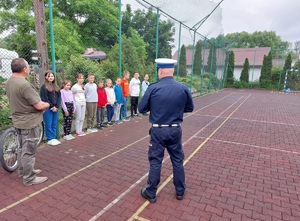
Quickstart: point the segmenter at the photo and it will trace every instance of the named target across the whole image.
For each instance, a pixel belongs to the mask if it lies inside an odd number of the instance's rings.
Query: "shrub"
[[[95,82],[100,79],[103,79],[103,74],[100,69],[100,64],[94,61],[89,60],[81,56],[71,56],[70,62],[66,65],[65,69],[64,78],[65,79],[71,80],[73,83],[77,82],[76,79],[76,74],[78,73],[82,73],[86,79],[89,73],[93,73],[95,76]]]

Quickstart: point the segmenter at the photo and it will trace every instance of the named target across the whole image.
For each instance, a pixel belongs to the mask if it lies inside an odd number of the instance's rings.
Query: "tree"
[[[207,72],[211,73],[210,72],[214,74],[216,73],[216,49],[214,43],[211,43],[210,46],[208,58],[207,63],[206,72]]]
[[[300,41],[296,41],[294,44],[294,47],[297,54],[297,58],[299,61],[300,57]]]
[[[294,64],[293,69],[298,70],[300,71],[300,60],[299,60]]]
[[[242,81],[248,83],[249,83],[249,71],[250,65],[249,67],[249,62],[248,58],[246,58],[244,64],[243,63],[243,67],[240,78],[241,83]]]
[[[133,14],[132,13],[131,6],[130,4],[126,4],[126,9],[124,13],[123,11],[122,22],[122,33],[126,35],[127,37],[131,37],[130,34],[131,34],[129,29],[132,27],[132,22],[131,22]]]
[[[142,37],[144,41],[148,43],[146,50],[147,52],[147,63],[154,61],[156,56],[156,13],[153,12],[151,8],[147,12],[139,9],[135,11],[131,22],[132,26]],[[170,58],[171,56],[172,48],[171,43],[174,42],[173,36],[175,32],[172,21],[166,20],[161,20],[159,23],[158,56],[159,57],[163,57]]]
[[[96,1],[84,0],[79,1],[75,0],[53,0],[53,11],[55,38],[56,58],[64,62],[69,60],[71,54],[83,54],[85,48],[89,47],[100,48],[104,51],[108,51],[117,41],[118,35],[118,9],[113,1],[101,0]],[[0,17],[1,23],[0,30],[0,34],[7,30],[14,30],[10,37],[10,46],[14,46],[14,48],[6,48],[11,50],[14,49],[19,53],[25,43],[29,44],[30,48],[36,49],[36,38],[33,8],[33,0],[4,0],[0,2],[0,8],[5,9],[0,11]],[[46,9],[46,23],[48,23],[48,13]],[[50,39],[47,39],[49,48],[50,50]]]
[[[179,76],[181,77],[185,77],[187,73],[186,66],[186,50],[185,45],[182,45],[181,47],[180,54],[179,69]],[[178,64],[177,67],[178,69]]]
[[[235,59],[234,52],[232,51],[229,52],[228,62],[228,66],[226,76],[226,84],[227,88],[229,85],[229,87],[233,85],[234,81],[234,73]]]
[[[33,10],[33,1],[27,0],[22,1],[14,0],[4,0],[0,2],[0,9],[5,9],[0,11],[0,19],[1,23],[0,28],[0,34],[7,31],[15,30],[3,40],[6,42],[6,49],[11,50],[15,50],[19,54],[23,56],[26,49],[36,48],[36,44],[35,28],[34,19],[32,15],[33,13],[32,8]]]
[[[64,67],[69,61],[72,55],[78,55],[82,54],[85,50],[84,44],[79,33],[76,31],[79,27],[75,24],[70,21],[68,21],[57,17],[53,19],[55,20],[54,21],[55,45],[56,60],[62,61],[61,62]]]
[[[260,83],[262,88],[267,88],[271,85],[272,75],[272,55],[271,50],[268,55],[264,55],[263,64],[261,70],[261,74],[259,80]]]
[[[130,35],[133,37],[126,37],[124,34],[122,37],[122,68],[123,68],[122,72],[126,70],[132,73],[137,70],[140,74],[145,74],[145,70],[148,72],[147,66],[144,63],[146,55],[146,44],[143,40],[141,36],[134,30],[130,27]],[[115,44],[112,48],[109,54],[109,58],[102,63],[101,68],[106,78],[110,78],[114,81],[119,75],[119,64],[118,66],[119,58],[119,44]]]
[[[280,89],[283,85],[284,87],[284,81],[286,73],[286,71],[291,69],[292,65],[292,61],[291,54],[290,52],[285,60],[285,63],[282,71],[282,75],[280,83]]]
[[[262,31],[257,31],[251,34],[250,34],[246,32],[235,33],[231,33],[226,35],[226,38],[228,42],[235,42],[233,47],[242,48],[265,47],[269,47],[277,49],[288,49],[289,45],[289,42],[281,40],[281,37],[276,35],[276,32],[272,31],[266,31],[260,32]]]
[[[196,75],[200,76],[202,72],[201,73],[202,67],[202,42],[203,41],[199,40],[196,45],[195,53],[194,58],[194,67],[193,74]]]
[[[87,77],[89,73],[93,73],[95,75],[95,79],[96,81],[102,78],[103,78],[103,74],[100,69],[99,67],[99,63],[95,62],[78,55],[74,56],[72,55],[69,62],[66,66],[65,69],[64,78],[73,81],[71,82],[76,82],[76,74],[78,73],[82,73],[87,79]]]

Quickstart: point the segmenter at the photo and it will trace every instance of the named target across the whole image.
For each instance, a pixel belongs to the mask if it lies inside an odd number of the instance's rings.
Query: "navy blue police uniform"
[[[157,187],[160,181],[161,167],[164,156],[164,150],[166,148],[170,156],[173,167],[173,181],[177,196],[183,196],[186,188],[185,180],[184,165],[183,167],[184,154],[182,148],[182,130],[180,125],[183,120],[183,116],[185,112],[193,112],[194,106],[191,94],[187,86],[174,80],[173,76],[167,76],[162,78],[156,83],[150,84],[145,93],[138,106],[139,112],[144,113],[150,111],[149,121],[153,124],[149,131],[150,136],[150,140],[148,154],[148,158],[150,163],[150,167],[147,184],[146,188],[142,189],[142,195],[151,202],[156,202],[156,197]]]

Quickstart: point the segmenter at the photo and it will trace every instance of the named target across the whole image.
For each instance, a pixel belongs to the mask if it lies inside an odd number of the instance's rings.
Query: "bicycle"
[[[15,171],[18,168],[17,155],[19,148],[19,143],[17,137],[17,133],[14,127],[9,127],[11,128],[6,129],[2,135],[0,139],[0,162],[4,170],[11,172]],[[40,133],[38,144],[39,146],[42,141],[44,136],[44,124],[42,121],[39,127]]]

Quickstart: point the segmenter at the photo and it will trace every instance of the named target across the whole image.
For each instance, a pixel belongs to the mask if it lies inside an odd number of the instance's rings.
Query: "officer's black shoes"
[[[176,194],[176,199],[178,200],[182,200],[183,199],[183,195],[185,194],[182,194],[182,195]]]
[[[151,203],[155,203],[156,202],[156,198],[151,198],[147,195],[146,190],[146,188],[143,188],[141,191],[141,193],[142,197],[146,199]]]

